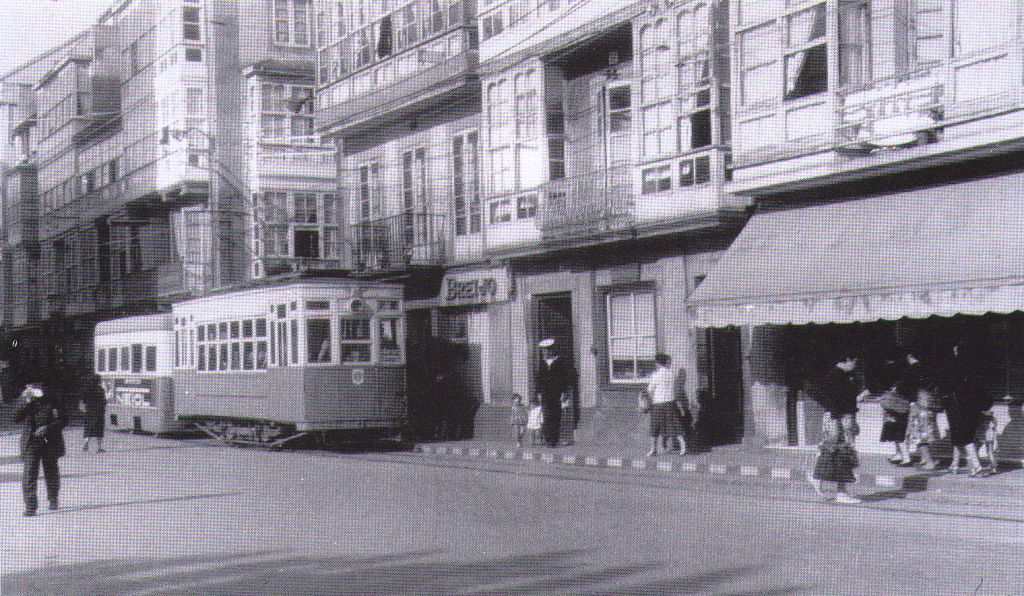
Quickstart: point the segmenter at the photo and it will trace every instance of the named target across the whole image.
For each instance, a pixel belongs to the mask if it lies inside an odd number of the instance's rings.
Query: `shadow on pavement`
[[[117,508],[134,505],[157,504],[176,502],[184,502],[196,500],[228,497],[241,495],[241,492],[226,492],[222,493],[209,493],[148,499],[142,499],[130,501],[108,502],[65,507],[53,512],[47,514],[52,515],[63,513],[69,513],[109,508]]]
[[[858,495],[864,502],[879,502],[894,499],[905,499],[908,494],[927,491],[929,478],[940,475],[933,472],[924,472],[906,476],[902,478],[900,488]]]
[[[63,473],[60,475],[62,480],[85,478],[112,475],[116,473],[113,471],[102,471],[100,472],[78,473]],[[21,479],[21,473],[20,471],[16,473],[8,473],[0,474],[0,484],[16,483],[20,483]]]
[[[585,552],[561,551],[519,555],[474,561],[438,561],[439,552],[417,551],[363,558],[347,557],[293,556],[284,552],[266,551],[221,555],[151,559],[112,559],[69,565],[59,565],[4,575],[4,594],[189,594],[248,595],[262,594],[413,595],[525,595],[572,594],[653,595],[714,593],[730,582],[747,579],[759,572],[756,566],[743,566],[666,578],[664,563],[646,563],[598,568],[588,564]],[[774,586],[731,592],[718,592],[766,596],[792,594],[804,589],[799,586]]]

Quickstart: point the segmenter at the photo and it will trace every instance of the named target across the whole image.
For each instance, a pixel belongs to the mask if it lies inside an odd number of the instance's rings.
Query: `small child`
[[[522,395],[517,393],[512,395],[512,412],[510,421],[514,430],[518,446],[522,448],[527,424],[527,412],[525,400]]]
[[[816,492],[820,495],[824,496],[821,486],[822,481],[835,482],[837,487],[836,502],[846,504],[859,504],[862,500],[847,493],[846,484],[857,481],[853,471],[858,465],[858,456],[849,441],[841,422],[833,419],[826,413],[825,429],[827,434],[819,447],[819,451],[812,475],[812,483]]]
[[[989,471],[993,473],[997,471],[998,467],[997,455],[998,445],[998,427],[994,414],[991,409],[981,413],[978,427],[976,435],[976,441],[980,446],[984,446],[987,455],[989,459]]]
[[[537,398],[531,398],[529,411],[527,421],[525,428],[529,435],[531,445],[537,445],[540,437],[540,433],[543,423],[543,411],[540,402]]]

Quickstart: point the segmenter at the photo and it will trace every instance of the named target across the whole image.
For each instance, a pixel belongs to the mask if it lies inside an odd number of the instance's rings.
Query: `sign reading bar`
[[[445,306],[453,306],[494,303],[508,300],[511,283],[507,269],[503,268],[454,272],[450,272],[444,276],[440,298],[440,302]]]

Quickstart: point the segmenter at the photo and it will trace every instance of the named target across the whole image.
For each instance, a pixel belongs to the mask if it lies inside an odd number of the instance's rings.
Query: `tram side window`
[[[106,349],[98,349],[96,356],[96,368],[97,372],[104,372],[106,368]]]
[[[228,353],[229,347],[227,343],[219,343],[220,349],[220,355],[219,370],[224,371],[229,370],[229,358]]]
[[[117,358],[118,350],[116,347],[108,348],[108,363],[107,370],[111,372],[116,372],[118,369],[118,360]]]
[[[242,354],[242,366],[243,370],[253,370],[255,367],[255,355],[254,342],[250,341],[245,341],[242,345],[243,349]]]
[[[230,370],[241,370],[241,348],[239,342],[234,342],[230,344],[231,349],[230,358]]]
[[[197,347],[198,356],[197,369],[200,371],[206,371],[206,346],[203,344],[199,344]]]
[[[156,346],[145,346],[145,371],[155,371],[157,367],[157,351]]]
[[[131,372],[142,372],[143,364],[143,346],[140,344],[131,344]]]
[[[124,371],[130,371],[131,349],[129,346],[122,346],[120,349],[120,365],[119,370]]]
[[[369,362],[371,359],[371,348],[370,319],[348,319],[344,318],[339,321],[339,330],[341,359],[342,363]]]
[[[379,347],[380,353],[380,360],[383,362],[401,362],[401,352],[399,344],[399,323],[398,319],[392,318],[381,318],[379,321],[380,343]]]
[[[298,321],[294,319],[290,321],[291,333],[291,360],[293,364],[298,364]]]
[[[181,359],[182,349],[182,342],[181,331],[175,329],[174,336],[174,366],[178,367],[182,365]]]
[[[308,362],[313,363],[327,363],[331,362],[331,350],[330,323],[329,319],[307,319],[306,324],[307,328]]]
[[[260,318],[255,320],[255,337],[266,337],[267,333],[267,323],[265,318]]]
[[[256,368],[260,370],[266,369],[268,365],[267,354],[267,341],[256,341]]]

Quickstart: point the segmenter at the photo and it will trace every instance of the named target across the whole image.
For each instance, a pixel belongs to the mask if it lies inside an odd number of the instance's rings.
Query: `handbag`
[[[892,391],[886,391],[878,400],[879,405],[885,410],[889,412],[893,412],[899,414],[905,414],[909,412],[910,408],[910,402]]]
[[[640,392],[638,396],[638,408],[641,413],[647,413],[650,409],[651,405],[651,401],[649,396],[644,392]]]

